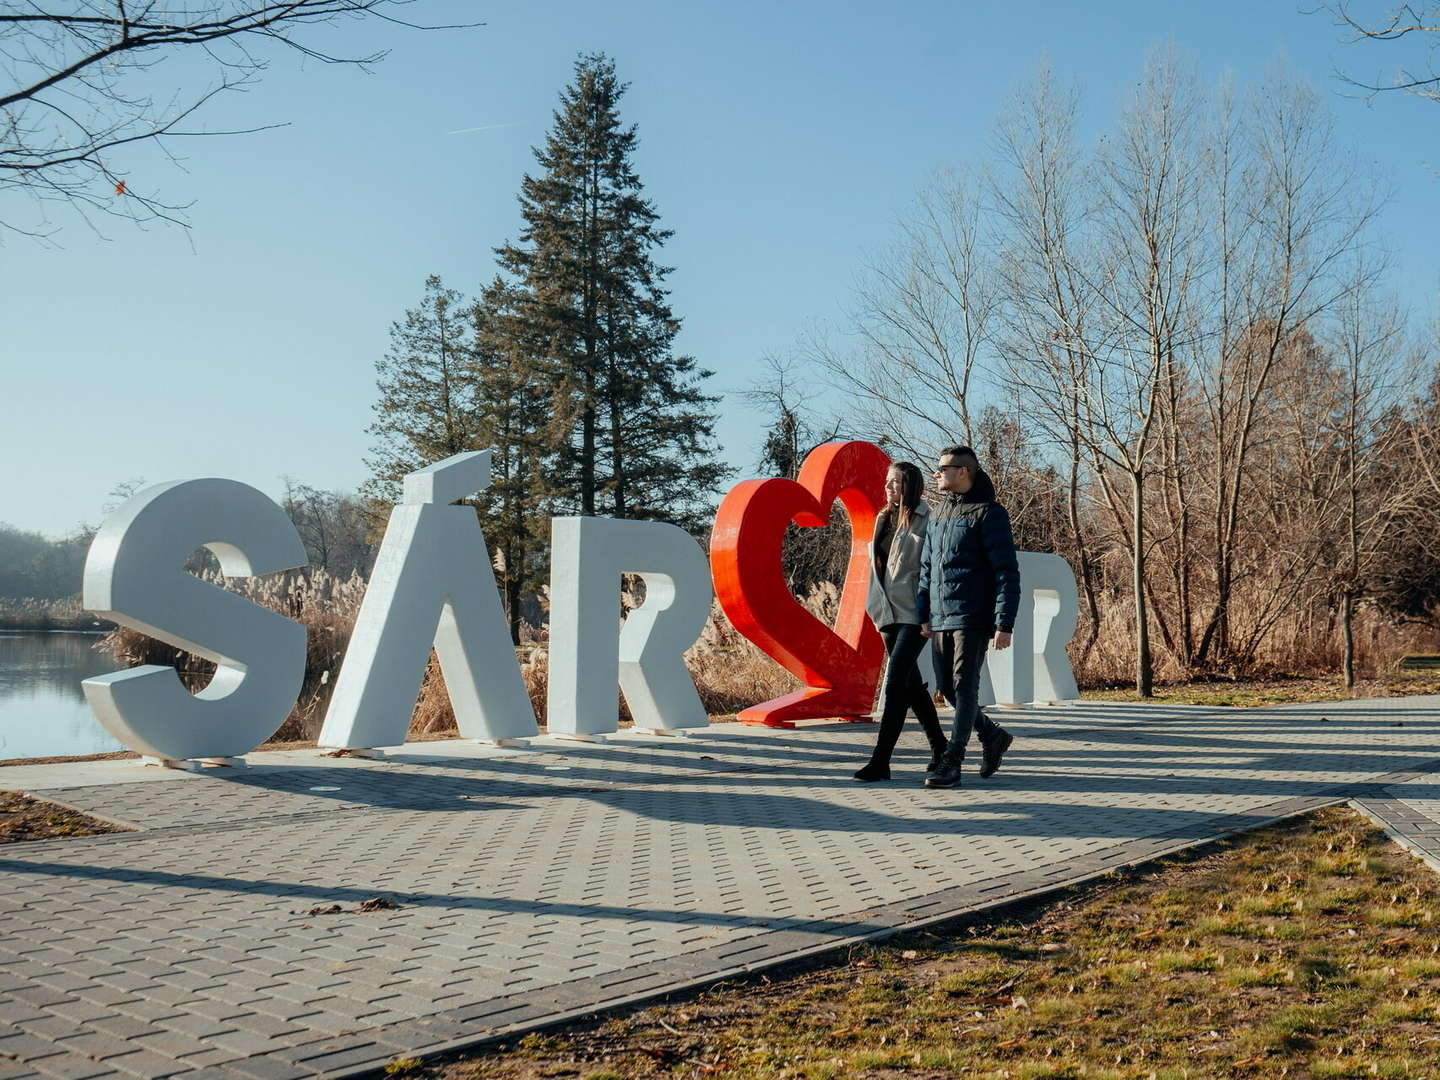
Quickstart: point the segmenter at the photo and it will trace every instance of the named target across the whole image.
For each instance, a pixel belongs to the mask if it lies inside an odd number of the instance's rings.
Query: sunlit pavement
[[[189,774],[118,762],[3,767],[0,788],[21,790],[135,827],[135,832],[0,847],[0,1077],[176,1076],[283,1078],[356,1075],[396,1058],[456,1047],[724,977],[1051,889],[1325,804],[1352,801],[1418,854],[1440,868],[1440,697],[1415,697],[1254,709],[1093,704],[992,713],[1017,739],[999,774],[981,782],[975,747],[958,790],[924,790],[925,741],[913,726],[901,740],[890,783],[858,784],[849,776],[866,758],[874,726],[836,723],[786,731],[718,724],[687,740],[624,734],[598,745],[541,739],[520,750],[457,742],[411,744],[380,760],[322,758],[312,751],[251,754],[252,768]]]

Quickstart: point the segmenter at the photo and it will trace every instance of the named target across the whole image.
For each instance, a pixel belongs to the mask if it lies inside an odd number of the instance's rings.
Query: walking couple
[[[983,754],[979,776],[993,775],[1014,738],[985,715],[978,705],[979,675],[991,638],[997,651],[1009,647],[1021,596],[1018,563],[1008,513],[995,499],[994,486],[969,447],[951,446],[942,451],[933,475],[940,498],[933,511],[922,499],[923,481],[920,469],[909,461],[891,465],[886,480],[887,507],[878,515],[873,544],[874,562],[866,609],[885,640],[888,656],[878,737],[870,761],[853,775],[860,781],[889,780],[889,762],[908,710],[913,709],[933,750],[925,786],[943,788],[959,785],[962,760],[973,729],[978,735]],[[943,735],[929,689],[919,675],[917,660],[926,639],[934,637],[937,688],[956,710],[949,741]]]

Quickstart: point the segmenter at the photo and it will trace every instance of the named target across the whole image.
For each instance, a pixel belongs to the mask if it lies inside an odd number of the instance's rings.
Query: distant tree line
[[[10,599],[27,598],[52,600],[70,597],[79,592],[83,566],[93,532],[83,528],[62,539],[51,539],[40,534],[0,523],[0,598]]]
[[[711,373],[672,347],[681,324],[668,303],[667,268],[656,259],[668,236],[633,166],[637,129],[623,124],[618,107],[626,88],[604,55],[579,57],[544,144],[534,151],[540,171],[522,179],[519,197],[523,225],[518,238],[496,249],[496,274],[473,298],[448,287],[437,275],[426,280],[423,301],[392,326],[389,351],[378,365],[371,480],[363,489],[379,526],[405,474],[459,452],[492,449],[492,485],[474,501],[494,556],[495,569],[515,635],[527,614],[533,618],[547,563],[550,516],[561,513],[670,521],[698,533],[707,527],[719,488],[727,477],[713,434],[715,398],[702,389]]]

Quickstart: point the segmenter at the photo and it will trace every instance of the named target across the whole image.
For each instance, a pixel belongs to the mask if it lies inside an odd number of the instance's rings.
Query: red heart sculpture
[[[885,657],[884,643],[865,612],[865,600],[871,572],[868,550],[878,512],[885,505],[884,482],[890,459],[879,447],[863,441],[826,443],[809,453],[797,479],[750,480],[735,486],[721,503],[714,524],[710,548],[712,575],[719,604],[738,631],[806,684],[800,691],[742,710],[740,721],[778,727],[793,727],[796,719],[826,717],[860,720],[870,712]],[[791,593],[782,569],[782,544],[788,522],[814,528],[828,525],[830,507],[838,497],[849,515],[852,533],[850,558],[836,623],[833,630],[800,605]]]

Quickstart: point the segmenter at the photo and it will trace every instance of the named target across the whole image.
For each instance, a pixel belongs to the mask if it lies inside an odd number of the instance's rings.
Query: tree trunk
[[[1353,623],[1353,596],[1358,583],[1359,533],[1358,506],[1357,443],[1360,437],[1358,418],[1358,389],[1355,362],[1351,362],[1346,440],[1347,444],[1347,535],[1349,554],[1348,578],[1342,598],[1341,612],[1343,645],[1343,683],[1348,690],[1355,686]]]
[[[509,630],[513,644],[519,645],[519,626],[521,619],[521,580],[511,571],[506,579],[505,585]]]
[[[1344,686],[1348,689],[1353,689],[1355,684],[1354,640],[1353,629],[1353,597],[1348,589],[1341,597],[1341,625],[1343,645],[1343,655],[1342,666]]]
[[[582,413],[582,429],[580,473],[581,514],[592,517],[595,513],[595,496],[596,414],[593,405],[596,383],[593,369],[586,368],[583,383],[587,403]]]
[[[1089,618],[1089,628],[1081,655],[1088,655],[1099,636],[1100,616],[1094,578],[1094,570],[1085,546],[1080,519],[1079,462],[1078,448],[1072,443],[1070,474],[1067,492],[1067,515],[1075,545],[1080,571],[1081,582]]]
[[[624,385],[625,375],[622,363],[616,358],[613,340],[607,334],[607,375],[608,417],[611,465],[611,484],[613,492],[613,517],[624,519],[628,516],[628,489],[625,458],[625,433],[624,424],[625,400]]]
[[[599,163],[590,162],[583,218],[583,226],[586,238],[586,266],[582,312],[584,337],[584,401],[583,405],[580,472],[581,514],[587,516],[594,516],[596,501],[596,447],[597,425],[596,408],[597,370],[599,359],[598,304],[599,280],[599,234],[600,186]]]
[[[1143,477],[1138,471],[1131,474],[1132,486],[1132,516],[1133,540],[1132,557],[1136,623],[1136,689],[1139,697],[1148,698],[1153,696],[1153,681],[1152,662],[1148,630],[1145,579],[1145,555],[1143,509]]]

